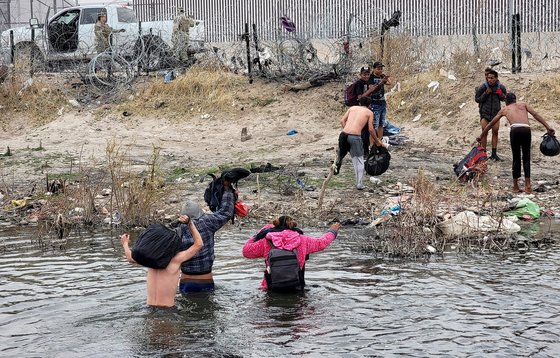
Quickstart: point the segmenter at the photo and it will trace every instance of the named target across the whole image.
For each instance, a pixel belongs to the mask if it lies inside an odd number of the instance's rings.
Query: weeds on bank
[[[373,235],[369,235],[363,245],[363,249],[383,256],[401,258],[417,258],[430,255],[430,247],[440,254],[451,244],[457,253],[471,253],[475,251],[486,252],[484,251],[502,252],[512,246],[511,235],[493,234],[485,235],[479,232],[474,232],[456,237],[449,237],[441,235],[435,226],[445,220],[444,214],[468,209],[503,220],[499,214],[501,210],[497,205],[496,192],[493,187],[483,180],[475,184],[471,183],[465,184],[453,181],[446,185],[437,187],[429,179],[421,168],[416,177],[409,182],[414,189],[409,200],[403,200],[399,203],[401,207],[399,214],[373,228]]]
[[[127,149],[112,141],[106,145],[106,160],[102,163],[91,162],[86,165],[81,155],[76,173],[72,173],[72,169],[67,173],[56,175],[47,175],[45,184],[34,193],[35,199],[39,200],[43,199],[44,203],[30,215],[44,220],[39,237],[52,237],[61,240],[67,237],[71,232],[75,234],[88,227],[120,225],[124,227],[145,226],[157,218],[157,205],[166,198],[168,189],[165,182],[165,173],[161,170],[159,149],[154,148],[144,171],[138,173]]]
[[[14,74],[0,85],[0,109],[4,114],[13,113],[21,113],[27,118],[27,122],[33,126],[37,126],[49,122],[58,109],[62,107],[65,103],[64,97],[58,88],[52,83],[45,79],[38,77],[31,78],[22,74]],[[0,125],[3,127],[7,126],[14,118],[10,115],[0,116]]]
[[[161,77],[152,78],[143,88],[139,90],[139,95],[133,100],[126,103],[126,108],[118,108],[132,111],[141,115],[149,115],[163,112],[171,117],[178,116],[193,116],[202,113],[229,112],[237,99],[237,93],[245,79],[241,76],[232,73],[219,68],[211,69],[193,66],[186,72],[168,83],[164,83]]]

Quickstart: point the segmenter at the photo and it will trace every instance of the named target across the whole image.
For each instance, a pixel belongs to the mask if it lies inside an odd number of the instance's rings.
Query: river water
[[[177,295],[177,310],[156,310],[145,307],[145,270],[124,260],[117,235],[95,234],[71,238],[64,242],[41,244],[34,239],[34,232],[0,233],[0,357],[281,357],[293,354],[311,357],[414,356],[549,357],[560,356],[560,244],[555,243],[543,248],[503,255],[481,255],[459,256],[452,253],[422,261],[399,261],[375,258],[369,253],[360,251],[360,233],[346,228],[326,251],[312,255],[306,267],[307,288],[305,294],[288,296],[269,294],[259,290],[263,260],[246,260],[241,255],[241,247],[252,230],[231,228],[219,233],[215,271],[217,288],[214,293]],[[557,222],[553,228],[557,233],[560,226]]]

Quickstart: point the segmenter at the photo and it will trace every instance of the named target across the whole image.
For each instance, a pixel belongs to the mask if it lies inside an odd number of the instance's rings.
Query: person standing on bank
[[[371,73],[370,69],[367,67],[361,67],[358,79],[354,88],[354,94],[355,98],[359,101],[363,97],[369,97],[370,92],[368,92],[368,85]],[[364,152],[364,158],[369,154],[370,140],[370,135],[369,130],[367,125],[363,127],[361,134],[363,144]]]
[[[383,73],[385,65],[381,61],[376,61],[373,65],[373,70],[368,83],[368,89],[363,95],[371,98],[371,103],[370,108],[374,115],[374,126],[377,133],[377,137],[381,140],[383,137],[383,130],[386,120],[386,114],[387,106],[385,96],[385,85],[389,86],[392,85],[392,79]]]
[[[518,180],[521,175],[521,163],[523,163],[523,169],[525,177],[525,193],[532,193],[530,175],[530,160],[531,138],[531,131],[528,119],[528,112],[532,115],[534,119],[541,123],[547,130],[550,135],[555,135],[555,130],[550,127],[541,115],[536,112],[532,107],[525,103],[516,101],[516,97],[514,93],[507,93],[505,97],[506,106],[498,112],[496,116],[492,119],[482,131],[481,135],[476,139],[480,143],[495,123],[498,123],[501,117],[505,116],[511,125],[510,136],[511,147],[513,160],[512,161],[513,192],[517,193],[521,191],[519,187]]]
[[[370,140],[377,146],[384,146],[377,136],[373,124],[373,115],[371,111],[368,107],[371,103],[370,97],[364,96],[359,99],[359,106],[351,106],[340,120],[342,131],[339,136],[337,155],[334,165],[334,174],[337,175],[341,167],[343,158],[350,152],[355,173],[356,181],[356,189],[360,190],[364,190],[363,181],[363,177],[365,169],[364,162],[364,157],[363,144],[361,134],[363,128],[366,127],[370,136]]]
[[[475,90],[475,100],[479,105],[480,120],[481,128],[483,129],[488,125],[501,109],[501,105],[500,101],[504,101],[507,92],[506,87],[499,82],[498,77],[498,73],[494,70],[488,68],[485,72],[485,82]],[[489,158],[496,161],[503,161],[497,154],[498,134],[500,122],[496,121],[492,128],[492,150],[491,155]],[[486,136],[482,136],[480,143],[483,148],[487,148],[487,140]]]

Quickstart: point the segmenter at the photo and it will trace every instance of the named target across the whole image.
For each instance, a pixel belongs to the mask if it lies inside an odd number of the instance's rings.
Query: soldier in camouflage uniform
[[[185,14],[183,9],[179,7],[179,14],[174,18],[173,22],[172,43],[174,55],[179,62],[185,62],[189,57],[188,51],[189,37],[189,32],[190,28],[195,26],[195,22],[193,18]]]

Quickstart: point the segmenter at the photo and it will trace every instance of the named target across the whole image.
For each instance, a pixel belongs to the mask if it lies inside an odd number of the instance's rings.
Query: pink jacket
[[[286,230],[279,232],[269,232],[264,239],[254,242],[254,236],[249,239],[243,247],[242,252],[244,257],[249,258],[266,258],[271,248],[269,241],[270,239],[276,247],[291,250],[296,249],[300,268],[303,268],[307,254],[318,252],[323,250],[336,238],[337,234],[336,230],[329,229],[321,238],[315,238],[302,235],[295,231],[290,230]],[[266,281],[263,277],[261,287],[265,289],[268,287]],[[259,232],[266,229],[272,228],[273,224],[266,224]]]

